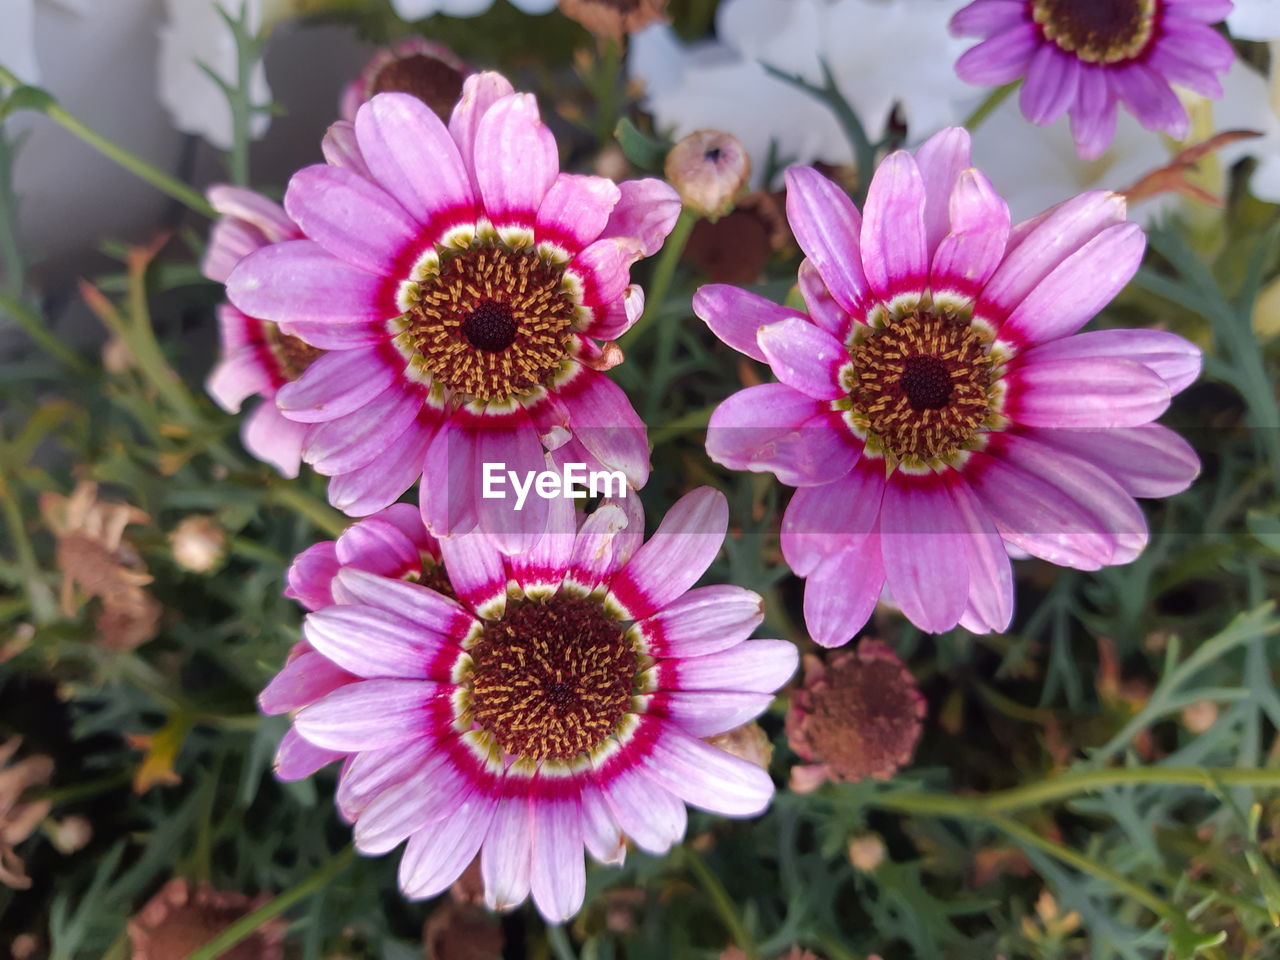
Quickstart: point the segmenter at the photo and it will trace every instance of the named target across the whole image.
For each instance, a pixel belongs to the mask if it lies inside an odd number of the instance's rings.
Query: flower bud
[[[190,515],[182,520],[169,536],[173,559],[178,566],[193,573],[210,573],[220,565],[225,555],[225,533],[208,515]]]
[[[702,130],[689,135],[677,143],[666,156],[665,176],[676,189],[686,207],[701,216],[716,219],[729,212],[750,178],[751,168],[750,158],[740,141],[730,134],[713,130]]]
[[[472,70],[447,47],[418,37],[410,37],[390,47],[381,49],[374,54],[357,78],[343,89],[340,106],[341,117],[353,121],[360,105],[379,93],[400,92],[417,97],[446,122],[462,92],[463,81]]]
[[[867,832],[853,837],[850,841],[848,849],[848,858],[853,867],[860,872],[869,874],[874,872],[885,859],[886,847],[880,835],[873,832]]]

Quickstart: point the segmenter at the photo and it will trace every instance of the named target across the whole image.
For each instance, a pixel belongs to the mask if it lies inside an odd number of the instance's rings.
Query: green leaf
[[[1280,515],[1259,510],[1250,510],[1247,515],[1247,527],[1250,533],[1264,546],[1271,551],[1280,554]]]
[[[671,146],[669,142],[657,139],[639,130],[630,119],[625,117],[619,122],[614,134],[628,160],[638,168],[648,171],[658,171],[662,169],[664,159]]]

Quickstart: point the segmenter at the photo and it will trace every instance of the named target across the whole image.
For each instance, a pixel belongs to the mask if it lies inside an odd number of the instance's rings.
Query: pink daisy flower
[[[1147,543],[1146,523],[1133,497],[1166,497],[1186,488],[1199,471],[1197,456],[1184,440],[1153,421],[1199,373],[1200,351],[1171,333],[1152,330],[1078,331],[1134,276],[1146,242],[1138,225],[1125,222],[1124,198],[1102,191],[1081,195],[1012,228],[1007,206],[971,163],[968,133],[953,127],[931,138],[914,153],[896,152],[882,163],[871,181],[863,217],[840,188],[808,166],[786,171],[788,220],[805,255],[798,276],[807,315],[730,286],[705,286],[694,296],[695,311],[726,344],[771,367],[779,382],[750,387],[725,400],[711,418],[706,447],[714,461],[735,469],[768,471],[797,489],[782,518],[782,553],[794,572],[807,579],[803,608],[811,635],[827,647],[845,643],[863,626],[885,586],[910,621],[933,633],[961,624],[975,633],[1007,629],[1012,614],[1013,584],[1006,544],[1051,562],[1085,570],[1132,561]]]
[[[275,467],[282,475],[292,478],[298,475],[306,426],[283,417],[273,400],[280,387],[297,379],[319,355],[319,351],[295,337],[282,333],[275,323],[243,313],[228,303],[217,308],[222,355],[206,381],[206,390],[225,411],[236,414],[248,397],[258,396],[265,400],[244,421],[241,433],[242,445],[256,458]],[[213,225],[201,270],[210,279],[224,284],[238,263],[249,254],[268,245],[301,237],[301,232],[278,204],[248,189],[216,184],[208,190],[209,201],[222,217]]]
[[[663,853],[685,834],[686,803],[730,817],[754,816],[767,806],[774,788],[767,772],[703,741],[759,716],[797,667],[797,650],[784,640],[747,640],[762,618],[760,596],[734,585],[693,588],[722,545],[729,515],[723,494],[702,487],[678,500],[646,544],[636,496],[606,503],[576,525],[568,501],[557,500],[551,531],[520,558],[500,554],[487,537],[469,533],[431,542],[401,506],[357,524],[340,541],[304,553],[290,574],[291,589],[312,611],[303,622],[306,643],[260,696],[265,713],[296,712],[277,767],[283,777],[303,776],[330,759],[344,759],[336,801],[363,854],[384,854],[407,840],[399,871],[401,890],[413,900],[445,891],[478,853],[488,906],[506,910],[531,897],[547,920],[561,922],[579,910],[586,890],[583,848],[602,864],[621,863],[627,837],[646,852]]]
[[[331,502],[352,516],[369,514],[395,501],[421,474],[421,508],[427,525],[439,535],[480,526],[510,549],[525,531],[542,531],[548,502],[536,496],[514,513],[511,498],[482,498],[481,463],[500,462],[523,475],[544,469],[544,447],[590,469],[619,471],[638,489],[649,473],[646,430],[622,390],[599,370],[616,361],[596,341],[614,339],[639,317],[643,293],[628,281],[632,263],[658,250],[680,211],[677,194],[657,179],[616,183],[600,177],[561,173],[554,139],[530,94],[516,94],[504,78],[486,72],[469,77],[447,127],[422,101],[403,93],[382,93],[360,107],[354,124],[334,124],[324,148],[331,164],[308,167],[291,178],[284,205],[305,236],[261,249],[242,261],[228,280],[228,296],[243,312],[277,321],[283,331],[327,352],[275,398],[285,417],[310,424],[302,458],[330,480]]]
[[[954,14],[950,27],[954,35],[986,38],[958,59],[955,70],[965,82],[990,87],[1025,77],[1020,93],[1021,112],[1033,123],[1046,126],[1068,112],[1079,155],[1090,160],[1102,154],[1114,136],[1117,102],[1122,103],[1147,129],[1164,131],[1178,141],[1187,137],[1189,117],[1171,85],[1177,84],[1208,97],[1219,98],[1224,94],[1217,75],[1228,70],[1235,56],[1230,43],[1208,25],[1222,20],[1232,9],[1231,0],[976,0]]]

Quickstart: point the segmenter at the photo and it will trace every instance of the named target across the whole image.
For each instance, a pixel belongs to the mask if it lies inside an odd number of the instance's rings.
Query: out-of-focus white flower
[[[1280,38],[1280,0],[1234,0],[1234,6],[1226,21],[1230,34],[1238,39],[1266,41]]]
[[[235,18],[242,2],[250,30],[259,31],[264,21],[264,0],[166,0],[167,21],[160,29],[160,49],[158,61],[158,95],[178,130],[201,136],[214,146],[226,150],[233,145],[233,124],[231,110],[224,92],[202,68],[202,64],[229,84],[235,85],[238,67],[238,56],[233,33],[220,14],[219,5]],[[256,105],[265,105],[271,101],[262,62],[258,62],[250,69],[249,100]],[[269,116],[256,112],[250,122],[250,135],[255,138],[262,136],[269,125]]]
[[[829,66],[841,94],[852,105],[873,141],[883,136],[896,106],[914,142],[944,126],[959,122],[983,94],[958,79],[952,65],[966,44],[949,35],[947,21],[961,3],[944,0],[724,0],[717,13],[717,40],[688,46],[681,43],[668,26],[653,26],[634,35],[630,60],[630,77],[644,87],[646,104],[661,131],[677,138],[705,128],[721,129],[740,138],[751,156],[758,184],[766,170],[815,161],[846,165],[854,158],[847,138],[833,114],[813,96],[767,73],[764,64],[822,86],[822,61]]]
[[[973,159],[1009,204],[1014,221],[1024,219],[1084,191],[1094,189],[1122,190],[1131,186],[1144,175],[1168,163],[1174,152],[1167,140],[1142,128],[1127,112],[1120,115],[1114,140],[1106,152],[1094,162],[1077,157],[1066,118],[1046,127],[1030,125],[1020,114],[1016,98],[1007,98],[973,134]],[[1245,128],[1263,133],[1263,137],[1236,143],[1222,149],[1218,155],[1224,167],[1248,155],[1264,159],[1252,179],[1253,192],[1265,199],[1280,198],[1280,121],[1269,102],[1267,81],[1255,70],[1238,60],[1223,78],[1224,97],[1211,104],[1213,132]],[[1168,194],[1134,205],[1129,214],[1139,221],[1151,221],[1176,200]]]
[[[476,16],[486,11],[492,4],[494,0],[392,0],[392,6],[397,15],[403,20],[411,22],[437,14],[442,14],[455,17],[469,17]],[[557,0],[510,0],[516,7],[526,13],[535,15],[544,14],[555,8]]]

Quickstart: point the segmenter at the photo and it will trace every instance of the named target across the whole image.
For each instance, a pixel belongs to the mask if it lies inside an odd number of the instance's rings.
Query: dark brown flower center
[[[416,97],[425,103],[438,115],[447,120],[455,103],[460,99],[464,78],[464,73],[443,60],[421,53],[395,58],[378,70],[369,85],[368,97],[385,92],[403,92]]]
[[[947,315],[921,311],[899,318],[854,347],[854,378],[850,396],[854,410],[887,451],[898,459],[927,460],[950,455],[972,437],[989,412],[990,361],[983,340],[968,322]]]
[[[1156,0],[1034,0],[1032,7],[1033,18],[1041,27],[1047,39],[1084,61],[1095,63],[1114,63],[1133,58],[1142,52],[1151,38],[1154,29]]]
[[[565,357],[576,306],[562,284],[563,269],[543,260],[534,250],[511,250],[501,245],[477,244],[460,252],[444,254],[438,271],[418,283],[417,299],[404,316],[408,326],[402,335],[436,380],[463,395],[486,401],[505,398],[537,385],[556,371]]]
[[[298,379],[312,363],[322,355],[323,351],[306,343],[297,337],[281,333],[275,323],[264,323],[263,327],[268,345],[279,366],[281,376],[290,382]]]
[[[557,596],[548,602],[518,601],[509,605],[502,620],[487,624],[482,638],[472,650],[472,719],[495,738],[506,753],[536,760],[574,758],[603,743],[629,708],[637,665],[636,655],[617,624],[605,616],[597,603],[584,599]]]

